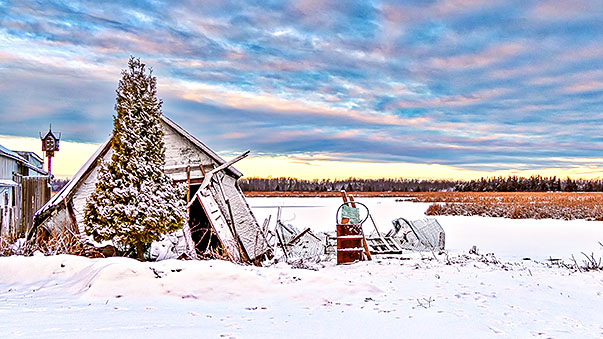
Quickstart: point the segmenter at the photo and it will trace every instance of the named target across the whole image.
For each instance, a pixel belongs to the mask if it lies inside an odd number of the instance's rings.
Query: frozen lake
[[[562,258],[567,261],[573,253],[579,261],[583,256],[581,252],[589,253],[600,251],[599,241],[603,242],[603,222],[597,221],[574,220],[570,221],[547,219],[513,219],[472,216],[437,216],[437,219],[446,232],[446,248],[455,253],[466,252],[475,244],[482,253],[492,252],[502,259],[509,260],[520,260],[527,257],[534,259]],[[314,198],[281,197],[277,198],[247,198],[257,219],[260,224],[271,215],[270,227],[274,227],[278,206],[282,206],[281,219],[287,224],[291,224],[302,230],[309,227],[314,231],[335,231],[336,211],[342,202],[342,198]],[[385,232],[393,227],[391,221],[399,217],[414,220],[427,217],[424,214],[430,203],[397,202],[395,198],[357,198],[356,200],[366,205],[373,216],[380,231]],[[369,234],[374,229],[370,220],[364,223],[365,234]]]

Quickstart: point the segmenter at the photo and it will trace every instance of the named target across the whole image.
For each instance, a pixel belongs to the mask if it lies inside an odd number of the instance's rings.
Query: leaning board
[[[241,253],[240,254],[238,243],[231,231],[217,203],[211,194],[204,195],[201,191],[196,195],[204,210],[224,249],[232,262],[242,262]]]

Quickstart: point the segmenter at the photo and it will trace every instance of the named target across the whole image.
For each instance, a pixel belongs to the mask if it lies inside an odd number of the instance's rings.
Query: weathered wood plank
[[[33,217],[36,211],[40,209],[50,198],[50,194],[49,177],[23,177],[21,182],[22,190],[21,217],[20,227],[17,228],[17,234],[28,234],[33,225]]]
[[[238,242],[234,237],[229,227],[227,222],[219,208],[218,205],[210,192],[199,192],[196,196],[201,204],[206,214],[222,245],[230,259],[235,262],[242,262],[241,254],[239,249]]]
[[[83,181],[77,189],[73,196],[72,201],[73,211],[77,222],[78,230],[80,234],[85,234],[84,225],[84,212],[88,198],[96,188],[96,183],[98,180],[98,175],[99,167],[97,162],[94,166],[93,170],[89,174]],[[113,152],[111,148],[102,158],[103,161],[108,161],[111,159]]]

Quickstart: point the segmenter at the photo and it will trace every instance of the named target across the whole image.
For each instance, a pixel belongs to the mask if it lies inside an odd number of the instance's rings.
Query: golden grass
[[[251,192],[244,192],[246,197],[341,197],[341,192],[337,191],[325,192],[308,192],[302,191],[284,192],[280,191],[264,192],[255,191]],[[405,192],[346,192],[354,197],[404,197],[409,196],[409,193]]]
[[[430,215],[451,215],[501,217],[516,219],[543,219],[547,218],[571,220],[575,219],[598,220],[603,220],[603,193],[545,193],[535,192],[502,193],[450,192],[441,193],[415,193],[409,194],[414,202],[432,202],[425,214]]]

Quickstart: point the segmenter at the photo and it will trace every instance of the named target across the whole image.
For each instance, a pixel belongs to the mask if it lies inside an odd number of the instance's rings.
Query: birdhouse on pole
[[[58,136],[53,133],[50,125],[49,130],[45,136],[42,136],[42,133],[40,133],[40,138],[42,142],[42,151],[46,153],[46,157],[48,158],[48,171],[50,177],[51,175],[51,160],[54,155],[54,151],[59,151],[59,143],[61,135],[59,131]]]

